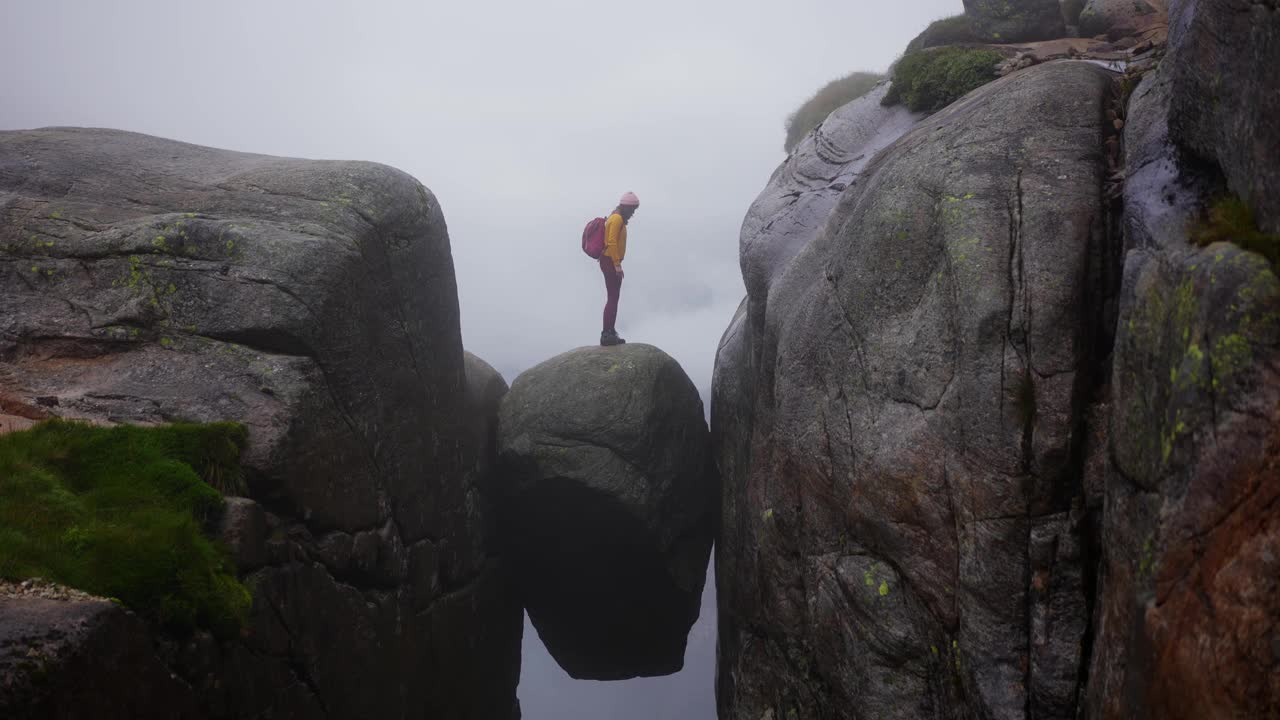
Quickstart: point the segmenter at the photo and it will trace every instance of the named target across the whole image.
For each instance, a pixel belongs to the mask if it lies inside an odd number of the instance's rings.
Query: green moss
[[[876,571],[876,565],[874,562],[864,573],[864,583],[874,597],[885,597],[890,593],[890,588],[887,581],[878,577]]]
[[[866,72],[855,72],[827,84],[789,116],[786,122],[786,137],[784,145],[785,152],[790,153],[800,141],[837,109],[870,91],[884,76],[879,74]]]
[[[1226,196],[1211,203],[1204,216],[1191,226],[1190,235],[1193,242],[1203,247],[1216,242],[1230,242],[1246,250],[1263,256],[1273,267],[1280,266],[1280,236],[1261,232],[1258,228],[1252,212],[1246,203],[1238,197]]]
[[[1174,447],[1178,439],[1188,431],[1188,427],[1183,417],[1183,410],[1179,409],[1175,411],[1174,420],[1171,427],[1161,435],[1161,462],[1166,465]]]
[[[130,255],[128,259],[129,261],[129,270],[128,275],[113,281],[113,286],[119,286],[131,289],[136,289],[145,277],[141,264],[141,258],[137,255]]]
[[[1238,332],[1218,338],[1215,342],[1211,355],[1214,375],[1212,381],[1212,385],[1215,390],[1241,370],[1249,366],[1252,361],[1252,354],[1249,341]]]
[[[248,434],[239,424],[95,427],[81,423],[53,419],[25,431],[0,436],[0,577],[15,579],[42,577],[101,596],[115,598],[161,627],[182,631],[204,626],[225,638],[242,627],[252,599],[237,578],[231,560],[204,532],[222,511],[223,497],[213,485],[236,486],[240,481],[239,458]]]
[[[1140,552],[1138,572],[1140,578],[1145,580],[1150,577],[1155,565],[1154,548],[1154,536],[1148,536]]]
[[[149,305],[162,313],[166,318],[172,314],[172,298],[180,289],[172,282],[165,282],[163,277],[158,277],[153,272],[153,266],[143,264],[143,255],[129,255],[128,261],[129,265],[127,274],[112,281],[112,286],[125,288],[137,292],[145,298]],[[170,259],[153,260],[154,267],[167,268],[174,266]],[[163,237],[157,237],[153,242],[159,252],[167,252],[169,248],[163,244]]]
[[[939,49],[908,52],[894,67],[892,84],[882,103],[887,106],[902,103],[914,111],[933,112],[943,108],[975,89],[995,79],[995,68],[1002,58],[998,52],[984,49],[949,47]]]
[[[1191,341],[1192,327],[1196,325],[1200,314],[1199,310],[1198,295],[1193,278],[1188,278],[1178,285],[1174,293],[1171,319],[1172,327],[1184,345],[1189,345]]]

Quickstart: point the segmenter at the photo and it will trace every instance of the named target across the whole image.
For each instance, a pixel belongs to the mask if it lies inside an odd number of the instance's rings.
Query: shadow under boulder
[[[501,531],[522,600],[534,625],[551,654],[570,676],[581,679],[611,680],[670,674],[681,670],[688,632],[697,618],[714,531],[716,487],[702,403],[695,387],[674,359],[650,345],[629,345],[615,348],[581,348],[553,358],[518,377],[501,406],[499,423]]]

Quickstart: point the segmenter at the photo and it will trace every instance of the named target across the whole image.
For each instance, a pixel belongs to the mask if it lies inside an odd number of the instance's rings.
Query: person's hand
[[[623,269],[620,267],[616,267],[616,273],[620,281],[624,279],[625,274]]]

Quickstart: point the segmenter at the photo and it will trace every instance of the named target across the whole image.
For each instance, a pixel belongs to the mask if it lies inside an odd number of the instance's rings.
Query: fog
[[[930,20],[962,11],[961,0],[732,2],[426,2],[291,0],[4,0],[0,5],[0,130],[66,125],[122,128],[222,148],[296,157],[373,160],[393,165],[417,177],[439,197],[449,223],[466,345],[512,380],[523,370],[568,348],[598,342],[603,291],[599,268],[578,249],[585,221],[610,210],[624,191],[636,191],[642,204],[631,224],[618,328],[629,341],[654,343],[679,359],[707,400],[716,343],[744,293],[737,263],[737,236],[744,212],[783,157],[784,119],[825,82],[855,70],[883,70]],[[565,679],[529,628],[521,693],[528,720],[560,718],[710,718],[714,669],[714,597],[710,587],[683,672],[669,678],[602,684]]]

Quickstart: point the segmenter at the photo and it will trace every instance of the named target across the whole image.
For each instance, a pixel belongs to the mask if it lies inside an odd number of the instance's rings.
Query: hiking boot
[[[616,331],[604,331],[601,333],[600,344],[603,346],[611,346],[623,344],[627,342],[617,335]]]

